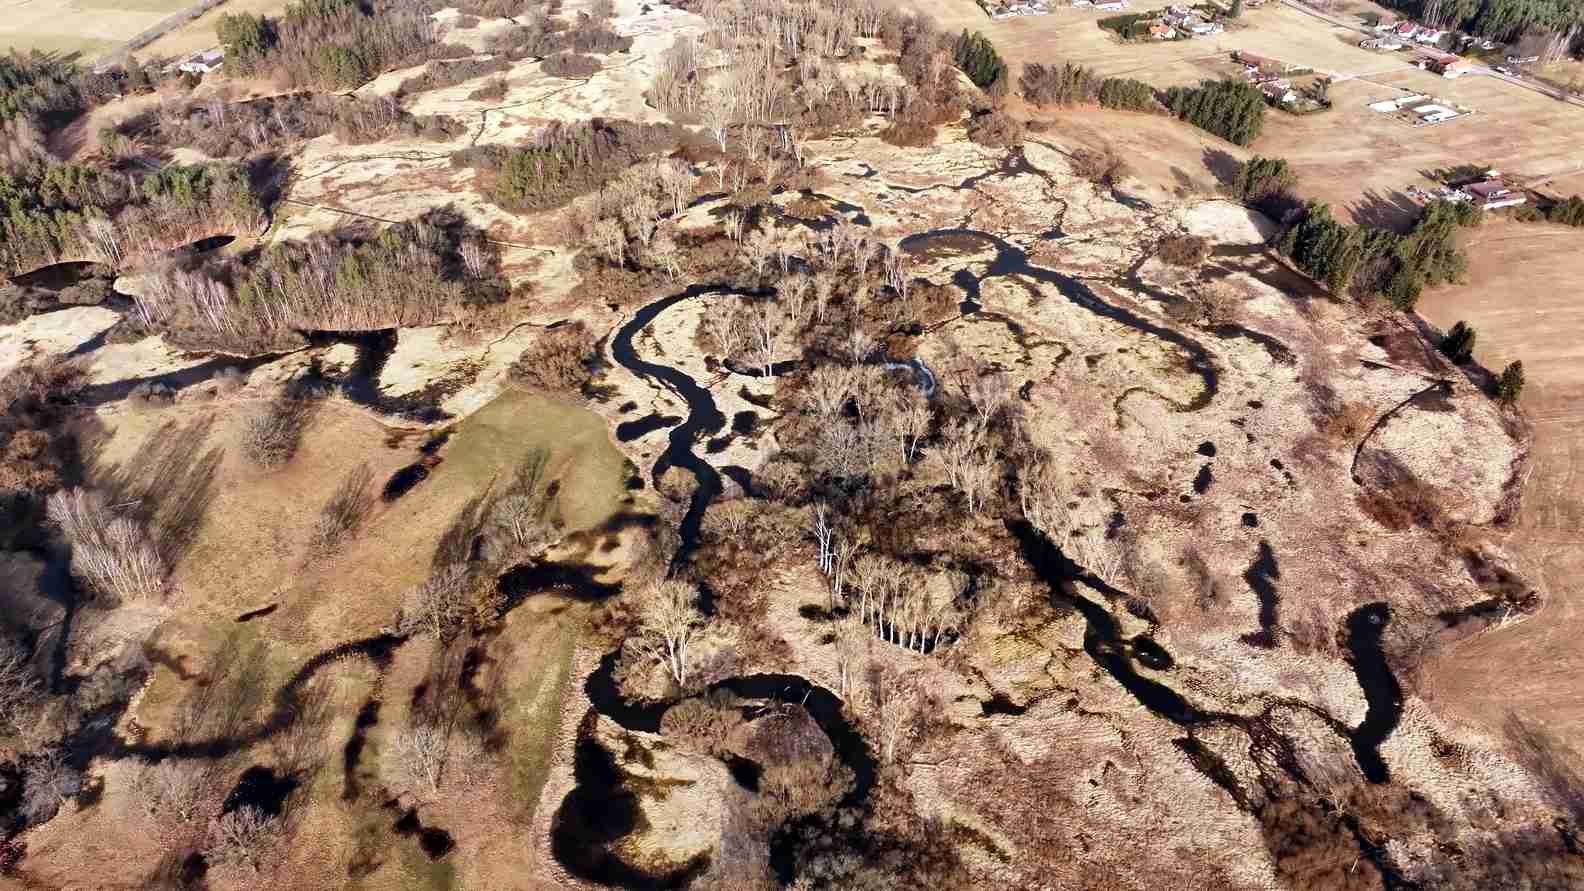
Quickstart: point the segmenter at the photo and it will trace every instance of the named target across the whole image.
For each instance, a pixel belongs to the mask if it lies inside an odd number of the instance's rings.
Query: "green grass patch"
[[[452,446],[447,450],[443,472],[448,478],[446,485],[458,485],[480,492],[499,475],[502,480],[531,450],[543,448],[550,453],[549,475],[562,481],[556,506],[570,531],[599,525],[616,513],[625,495],[625,459],[610,440],[604,420],[583,406],[509,389],[458,425]]]
[[[561,704],[568,691],[576,630],[556,619],[554,638],[543,642],[536,652],[543,654],[546,661],[541,671],[533,672],[533,681],[507,689],[502,707],[502,714],[510,732],[507,789],[514,807],[514,820],[524,827],[532,823],[548,776],[551,752]]]

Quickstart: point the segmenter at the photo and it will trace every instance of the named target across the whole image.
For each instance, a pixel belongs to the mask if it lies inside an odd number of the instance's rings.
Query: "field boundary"
[[[146,46],[167,33],[198,18],[205,13],[223,4],[227,0],[200,0],[200,2],[168,16],[144,31],[134,36],[117,49],[100,56],[95,63],[95,67],[99,68],[123,61],[132,52]]]

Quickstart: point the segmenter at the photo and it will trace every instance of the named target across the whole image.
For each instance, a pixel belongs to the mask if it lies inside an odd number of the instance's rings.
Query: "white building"
[[[188,73],[203,75],[219,69],[223,66],[224,54],[222,50],[210,50],[193,56],[177,65],[177,70]]]

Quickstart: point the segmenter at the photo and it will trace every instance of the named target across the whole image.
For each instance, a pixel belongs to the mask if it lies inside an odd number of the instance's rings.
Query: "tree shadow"
[[[216,494],[215,478],[225,451],[219,446],[204,450],[216,418],[212,413],[189,422],[169,421],[150,434],[133,458],[120,465],[94,468],[94,484],[109,491],[114,504],[125,505],[130,515],[144,525],[168,565],[174,568],[192,545],[203,519]]]
[[[1356,223],[1405,234],[1422,213],[1422,207],[1406,194],[1399,191],[1385,193],[1371,190],[1364,193],[1362,199],[1349,207],[1348,211]]]
[[[1202,159],[1205,166],[1221,186],[1230,186],[1236,183],[1242,176],[1243,163],[1228,152],[1222,149],[1206,147],[1203,152]]]
[[[1509,711],[1503,726],[1503,732],[1516,759],[1540,781],[1543,792],[1550,804],[1566,812],[1576,826],[1584,822],[1584,777],[1577,768],[1578,755],[1548,731],[1535,724],[1527,723],[1515,713]]]

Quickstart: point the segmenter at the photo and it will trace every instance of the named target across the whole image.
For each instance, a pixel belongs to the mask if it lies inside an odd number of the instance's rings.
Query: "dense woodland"
[[[1584,36],[1584,4],[1576,0],[1393,0],[1387,4],[1429,25],[1457,28],[1482,37],[1500,41],[1515,41],[1527,35],[1541,37],[1542,54],[1552,59],[1580,50],[1580,38]]]
[[[252,191],[247,170],[235,164],[167,165],[138,178],[95,165],[47,163],[31,165],[14,174],[0,174],[0,268],[12,274],[68,259],[87,259],[117,267],[136,258],[147,258],[174,247],[217,234],[231,234],[258,229],[264,210]]]

